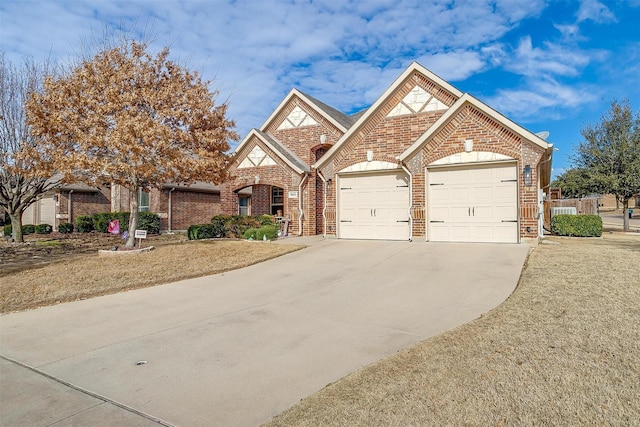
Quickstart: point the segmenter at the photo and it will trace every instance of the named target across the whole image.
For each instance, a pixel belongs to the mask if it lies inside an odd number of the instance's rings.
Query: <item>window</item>
[[[271,215],[278,215],[278,210],[281,217],[283,211],[283,194],[284,192],[282,188],[276,187],[272,187],[271,196]]]
[[[250,215],[250,197],[246,196],[239,196],[239,215]]]
[[[149,212],[149,193],[142,190],[139,191],[138,207],[138,211],[141,212]]]

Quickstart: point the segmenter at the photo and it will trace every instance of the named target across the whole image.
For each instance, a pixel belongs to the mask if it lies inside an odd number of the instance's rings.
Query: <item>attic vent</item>
[[[577,211],[576,207],[552,207],[551,210],[551,217],[561,214],[577,215]]]

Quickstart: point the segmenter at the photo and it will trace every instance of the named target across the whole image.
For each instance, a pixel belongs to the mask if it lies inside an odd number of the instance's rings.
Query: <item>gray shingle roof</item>
[[[320,109],[348,130],[355,122],[355,120],[353,120],[353,116],[349,116],[324,103],[313,97],[305,93],[300,92],[312,102]]]

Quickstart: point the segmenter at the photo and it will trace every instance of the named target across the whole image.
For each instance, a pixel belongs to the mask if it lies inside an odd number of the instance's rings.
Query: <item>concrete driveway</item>
[[[217,275],[0,317],[0,425],[119,425],[248,426],[262,423],[314,392],[356,370],[425,339],[476,318],[500,304],[514,290],[529,247],[524,245],[458,244],[323,240],[316,237],[309,248],[251,267]]]

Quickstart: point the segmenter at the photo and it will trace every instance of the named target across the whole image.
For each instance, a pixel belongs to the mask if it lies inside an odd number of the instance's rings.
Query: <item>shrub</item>
[[[148,212],[140,212],[138,219],[138,229],[145,230],[151,234],[160,234],[160,219],[159,215],[154,213]]]
[[[8,225],[4,225],[3,230],[3,235],[7,237],[12,235],[12,225],[10,224],[6,224]]]
[[[73,224],[69,223],[61,223],[58,227],[58,232],[63,233],[72,233],[74,229],[74,228]]]
[[[214,231],[215,237],[243,238],[249,238],[244,234],[251,229],[258,229],[264,225],[274,225],[274,217],[270,215],[247,216],[245,215],[217,215],[212,218],[211,223]]]
[[[120,233],[124,233],[123,232],[128,230],[129,224],[130,213],[128,212],[115,212],[113,216],[113,219],[117,219],[119,221]]]
[[[227,232],[227,225],[232,219],[231,215],[218,215],[213,217],[211,222],[214,231],[215,237],[224,237]]]
[[[190,225],[187,231],[187,235],[189,240],[196,240],[197,238],[197,233],[198,229],[203,225],[201,224]]]
[[[32,224],[22,225],[22,231],[23,235],[34,234],[36,229],[35,225]]]
[[[104,213],[97,213],[92,216],[93,220],[93,224],[95,231],[102,233],[108,233],[108,228],[109,222],[114,219],[115,214],[110,212]]]
[[[264,225],[257,230],[255,239],[258,240],[264,240],[264,236],[268,240],[272,240],[276,238],[277,237],[278,229],[275,225]]]
[[[94,226],[93,217],[90,215],[78,215],[75,220],[75,227],[77,231],[83,233],[90,232],[94,230]]]
[[[53,228],[51,225],[47,224],[39,224],[35,226],[35,233],[40,234],[49,234],[52,232]]]
[[[555,215],[551,220],[551,229],[554,234],[561,236],[592,237],[600,237],[602,234],[602,220],[600,216],[596,215],[573,215],[561,214],[559,215]]]
[[[244,232],[243,237],[246,239],[250,239],[255,240],[256,238],[256,234],[258,230],[257,228],[249,228]]]
[[[270,225],[274,225],[275,223],[275,217],[271,215],[266,215],[266,214],[258,217],[259,222],[260,220],[260,225],[263,226]]]
[[[193,225],[189,227],[187,232],[189,240],[195,240],[212,238],[216,237],[214,231],[214,227],[210,224],[196,224],[198,225]]]

